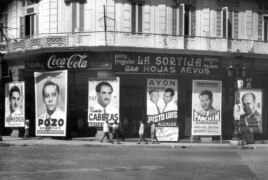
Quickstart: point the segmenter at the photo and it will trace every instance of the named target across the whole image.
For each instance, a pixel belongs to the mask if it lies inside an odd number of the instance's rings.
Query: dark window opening
[[[268,40],[268,17],[264,17],[264,41],[267,42]]]
[[[188,36],[189,34],[189,24],[190,10],[189,6],[185,6],[185,10],[184,25],[184,35]]]
[[[34,34],[34,16],[32,15],[28,15],[26,16],[25,17],[25,36],[30,36]]]
[[[226,38],[226,29],[227,23],[226,22],[227,20],[227,16],[226,9],[223,9],[223,31],[222,29],[223,34],[223,38]]]
[[[131,12],[131,32],[134,33],[138,33],[136,32],[141,33],[142,31],[142,4],[140,3],[136,4],[138,3],[132,3]]]

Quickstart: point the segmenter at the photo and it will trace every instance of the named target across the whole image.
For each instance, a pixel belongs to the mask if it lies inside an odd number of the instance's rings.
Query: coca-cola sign
[[[90,69],[94,70],[103,69],[112,69],[111,57],[111,53],[105,52],[83,52],[73,53],[68,52],[64,53],[42,54],[36,57],[33,57],[32,59],[25,62],[25,68],[28,70],[55,70],[64,69],[75,70]]]
[[[64,69],[81,68],[87,68],[87,61],[85,60],[87,57],[87,55],[85,54],[74,54],[68,57],[58,58],[57,59],[56,55],[51,55],[47,62],[47,66],[49,69],[60,68]]]

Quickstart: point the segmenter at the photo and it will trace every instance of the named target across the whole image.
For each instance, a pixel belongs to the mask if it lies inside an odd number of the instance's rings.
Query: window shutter
[[[35,25],[36,29],[35,30],[35,34],[39,34],[39,16],[37,13],[35,16]]]
[[[184,26],[185,12],[185,5],[183,4],[181,4],[179,10],[179,35],[184,35]]]
[[[231,40],[232,36],[232,32],[233,18],[233,12],[231,11],[229,11],[228,26],[228,38],[230,38]]]
[[[191,36],[195,36],[196,28],[196,18],[195,9],[193,8],[191,8]]]
[[[134,3],[132,3],[131,16],[131,32],[134,33],[136,32],[136,4]]]
[[[173,6],[172,9],[172,35],[177,35],[177,6]]]
[[[34,35],[35,31],[34,33],[34,17],[32,14],[30,17],[30,36]]]
[[[216,33],[217,37],[221,37],[221,11],[219,10],[217,10],[217,14],[216,25],[216,32],[217,34]]]
[[[76,3],[72,3],[72,32],[74,32],[77,25],[76,20],[77,15],[76,10],[76,6],[77,8]]]
[[[24,27],[25,23],[25,21],[24,17],[20,17],[20,37],[24,37],[25,35]]]
[[[0,35],[0,42],[4,41],[4,38],[2,33],[4,33],[2,27],[3,27],[3,23],[0,23],[0,32],[1,30]]]
[[[262,13],[259,13],[258,16],[258,40],[261,41],[262,39]]]
[[[238,39],[238,21],[239,23],[238,15],[238,11],[234,11],[234,24],[233,22],[234,27],[233,30],[234,28],[234,33],[233,37],[236,39]]]
[[[84,9],[84,3],[80,3],[80,12],[79,17],[80,15],[79,20],[79,31],[82,32],[84,31],[84,15],[85,17],[84,13],[85,15],[84,11],[85,7]]]
[[[138,5],[138,32],[141,33],[142,31],[142,25],[143,21],[142,23],[143,17],[142,19],[143,16],[142,5],[140,2]]]

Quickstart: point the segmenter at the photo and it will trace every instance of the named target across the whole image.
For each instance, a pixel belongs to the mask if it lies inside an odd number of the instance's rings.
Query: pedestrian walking
[[[30,121],[27,119],[25,122],[25,131],[24,138],[29,138],[29,131],[30,125]]]
[[[113,125],[112,128],[112,135],[113,133],[112,144],[115,137],[117,139],[117,143],[120,144],[119,137],[119,127],[117,121],[118,120],[115,120]]]
[[[160,143],[159,142],[156,135],[156,130],[155,123],[152,123],[151,128],[151,140],[152,144],[156,143]]]
[[[136,144],[140,144],[142,140],[146,142],[147,145],[148,141],[146,140],[144,135],[145,129],[143,121],[140,121],[139,133],[140,139],[139,137],[139,142]]]
[[[111,143],[112,143],[111,138],[110,140],[109,129],[109,123],[107,119],[103,124],[103,136],[100,141],[102,143],[104,138],[106,137],[108,142]]]

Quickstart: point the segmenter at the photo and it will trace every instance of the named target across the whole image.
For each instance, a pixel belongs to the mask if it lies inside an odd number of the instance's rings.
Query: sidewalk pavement
[[[188,140],[184,140],[177,142],[160,142],[160,144],[152,144],[149,140],[147,144],[143,143],[137,144],[138,140],[139,139],[135,138],[126,139],[118,144],[115,140],[114,144],[108,143],[105,141],[102,143],[94,137],[74,138],[71,140],[64,140],[59,138],[43,137],[31,137],[27,139],[18,137],[6,136],[2,136],[3,141],[0,141],[0,146],[51,146],[55,145],[70,146],[75,146],[98,147],[125,147],[148,148],[174,148],[181,149],[179,148],[200,149],[268,149],[268,144],[251,144],[240,146],[242,145],[231,145],[228,141],[198,142],[192,142]],[[267,143],[265,140],[259,143]]]

